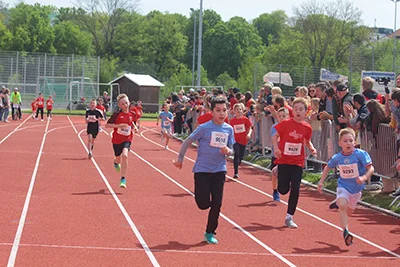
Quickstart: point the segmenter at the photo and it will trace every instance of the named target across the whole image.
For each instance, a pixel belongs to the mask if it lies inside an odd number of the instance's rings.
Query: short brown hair
[[[341,130],[340,129],[339,135],[339,139],[340,141],[342,137],[347,134],[351,134],[355,140],[356,135],[354,130],[353,129],[348,127],[349,128],[345,128]]]
[[[212,99],[211,100],[211,110],[213,111],[217,103],[218,104],[223,104],[227,105],[227,101],[225,97],[219,96],[216,97]]]
[[[277,111],[277,113],[282,112],[283,112],[287,115],[289,115],[289,112],[287,108],[283,107],[279,108]]]
[[[296,98],[295,98],[292,104],[293,108],[296,104],[300,103],[304,105],[306,111],[308,108],[308,103],[307,99],[299,97],[298,97]]]
[[[362,79],[362,85],[363,89],[368,90],[372,90],[375,80],[370,77],[366,77]]]
[[[243,103],[236,103],[235,105],[234,103],[233,110],[236,110],[236,108],[240,107],[244,110],[242,111],[245,111],[245,107]]]

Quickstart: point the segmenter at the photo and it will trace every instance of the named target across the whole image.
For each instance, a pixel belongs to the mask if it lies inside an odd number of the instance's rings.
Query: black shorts
[[[124,142],[120,144],[113,144],[114,153],[117,157],[121,155],[124,148],[127,148],[129,152],[131,144],[131,143],[132,142]]]
[[[99,130],[98,127],[88,127],[87,129],[87,133],[88,135],[91,134],[93,138],[96,138],[98,134]]]

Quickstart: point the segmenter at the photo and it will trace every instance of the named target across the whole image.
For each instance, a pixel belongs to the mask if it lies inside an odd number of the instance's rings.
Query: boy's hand
[[[323,191],[322,188],[323,190],[323,185],[320,181],[318,184],[318,188],[317,188],[319,193],[321,193],[322,195]]]
[[[137,133],[138,131],[138,129],[136,125],[133,125],[133,129],[134,133]]]
[[[313,156],[316,157],[317,157],[317,151],[314,147],[311,151]]]
[[[230,149],[226,146],[222,147],[221,146],[220,152],[221,154],[228,155],[230,151]]]
[[[177,161],[173,160],[173,162],[174,166],[180,169],[182,169],[182,164],[183,166],[182,162]]]
[[[120,128],[126,128],[130,125],[126,124],[118,124],[117,127]]]
[[[281,158],[282,153],[280,149],[278,148],[276,148],[274,152],[274,156],[279,159],[280,158]]]
[[[250,140],[251,138],[251,136],[250,135],[246,135],[246,141]]]
[[[360,176],[356,178],[357,183],[361,185],[366,181],[367,181],[367,177],[364,175],[362,176]]]

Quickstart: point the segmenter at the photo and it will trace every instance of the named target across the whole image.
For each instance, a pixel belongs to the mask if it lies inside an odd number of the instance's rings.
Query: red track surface
[[[329,224],[338,225],[338,213],[329,211],[327,207],[332,198],[305,187],[301,189],[299,208],[294,217],[300,229],[289,229],[282,226],[287,206],[283,203],[274,203],[269,195],[272,191],[270,180],[266,174],[249,167],[241,166],[239,183],[228,178],[225,187],[222,212],[230,221],[221,217],[217,237],[220,243],[216,245],[208,245],[202,242],[208,211],[200,211],[189,193],[167,178],[173,179],[186,189],[193,190],[192,162],[185,158],[183,170],[176,170],[171,161],[178,156],[172,151],[179,151],[181,143],[171,139],[170,151],[165,151],[161,145],[158,130],[153,123],[144,122],[141,131],[142,136],[136,136],[132,146],[133,151],[130,155],[126,190],[118,188],[119,174],[114,171],[112,163],[113,153],[109,135],[99,134],[95,146],[93,162],[89,161],[85,150],[77,134],[66,116],[56,116],[48,125],[48,130],[41,155],[39,153],[47,122],[28,120],[14,134],[8,135],[22,122],[14,122],[0,128],[0,141],[8,136],[0,145],[0,162],[7,162],[7,171],[0,181],[0,266],[5,266],[15,255],[15,266],[159,266],[263,266],[309,266],[313,265],[336,266],[343,263],[352,266],[400,266],[399,220],[359,207],[350,221],[350,230],[364,239],[355,238],[353,247],[345,247],[340,230]],[[24,223],[19,222],[32,177],[35,181]],[[70,117],[84,143],[86,139],[82,117]],[[109,182],[121,204],[119,206],[104,181],[101,175]],[[19,244],[13,246],[17,233],[18,226],[23,226]],[[195,149],[190,149],[186,156],[194,160],[196,156]],[[232,164],[228,162],[228,175],[232,174]],[[136,234],[129,223],[130,219],[137,229]],[[37,173],[33,175],[37,161]],[[142,245],[150,247],[146,252]]]

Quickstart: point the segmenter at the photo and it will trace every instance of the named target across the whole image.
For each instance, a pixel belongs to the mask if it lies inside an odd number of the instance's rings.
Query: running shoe
[[[290,228],[298,228],[297,224],[293,221],[293,218],[286,218],[285,221],[285,225]]]
[[[400,186],[396,191],[390,194],[389,196],[394,197],[400,196]]]
[[[169,149],[167,145],[164,147],[166,151],[167,150]]]
[[[204,236],[204,241],[205,241],[209,244],[218,244],[218,240],[215,237],[213,233],[205,233]]]
[[[344,228],[343,235],[345,242],[346,246],[349,246],[353,244],[353,237],[346,228],[345,230]]]
[[[92,153],[90,151],[88,154],[88,158],[91,159],[92,157]]]
[[[120,172],[121,167],[120,164],[118,164],[114,162],[114,167],[117,172]]]
[[[233,178],[236,179],[240,178],[239,177],[238,174],[234,174]]]
[[[120,187],[123,188],[127,188],[126,183],[126,179],[125,178],[121,178],[120,181]]]
[[[94,145],[92,143],[91,148],[92,151],[94,149]]]
[[[274,191],[273,194],[273,200],[278,202],[282,201],[280,199],[280,195],[278,191]]]
[[[336,198],[334,201],[330,203],[329,208],[330,209],[339,209],[339,208],[336,202]]]

